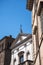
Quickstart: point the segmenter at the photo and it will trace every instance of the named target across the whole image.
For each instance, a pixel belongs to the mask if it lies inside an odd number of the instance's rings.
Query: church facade
[[[0,65],[33,65],[33,59],[34,61],[33,56],[33,49],[32,38],[32,34],[21,33],[23,32],[21,31],[22,32],[18,34],[17,38],[13,39],[15,38],[12,38],[12,36],[6,36],[0,40]]]
[[[33,48],[32,39],[32,35],[31,34],[19,33],[17,37],[13,43],[12,42],[11,50],[12,48],[11,55],[11,64],[9,65],[32,65],[33,63]]]

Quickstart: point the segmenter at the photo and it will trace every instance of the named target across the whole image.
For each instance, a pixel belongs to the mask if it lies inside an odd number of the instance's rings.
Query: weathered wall
[[[0,53],[0,65],[4,65],[4,61],[5,55],[5,51],[4,51]]]

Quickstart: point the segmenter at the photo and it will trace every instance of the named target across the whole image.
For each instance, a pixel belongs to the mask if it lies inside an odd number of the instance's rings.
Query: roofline
[[[11,38],[15,40],[16,39],[9,36],[6,36],[4,37],[0,40],[0,42],[4,40],[4,39]]]
[[[22,33],[19,33],[16,38],[15,41],[12,42],[16,43],[17,42],[19,37],[23,35],[24,36],[31,36],[33,34],[28,33],[30,34],[24,33],[26,34]]]
[[[15,48],[20,45],[21,45],[22,42],[22,44],[29,39],[32,39],[32,34],[29,35],[31,36],[29,36],[25,39],[17,44],[14,45],[14,47],[11,47],[11,50]],[[16,42],[14,40],[12,44]]]
[[[26,9],[30,9],[28,10],[32,11],[33,5],[34,0],[27,0],[27,1]]]

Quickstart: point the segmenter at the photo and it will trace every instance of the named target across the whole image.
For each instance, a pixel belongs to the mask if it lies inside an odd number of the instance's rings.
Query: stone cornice
[[[32,9],[34,0],[27,0],[27,4],[26,8],[30,10],[31,12]]]

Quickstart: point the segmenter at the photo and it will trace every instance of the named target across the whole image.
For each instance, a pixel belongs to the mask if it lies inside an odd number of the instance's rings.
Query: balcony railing
[[[27,61],[22,62],[24,63],[17,64],[20,65],[33,65],[33,61],[27,60]]]

